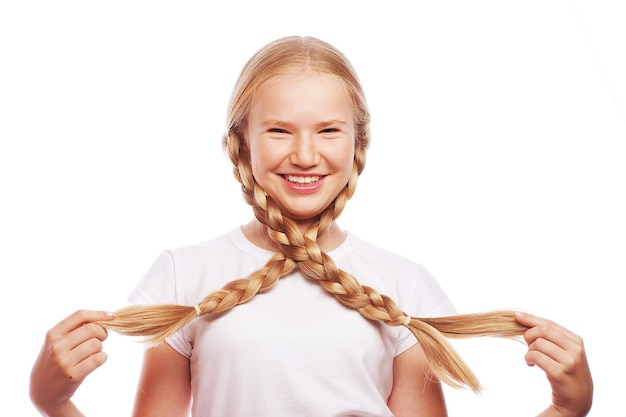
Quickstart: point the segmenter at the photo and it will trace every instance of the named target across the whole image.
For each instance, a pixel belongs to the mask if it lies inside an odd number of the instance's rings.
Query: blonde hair
[[[455,387],[467,386],[478,392],[480,387],[478,380],[446,338],[458,338],[482,336],[515,337],[521,335],[527,328],[516,321],[512,311],[502,311],[434,318],[414,318],[403,312],[393,300],[371,288],[360,284],[354,276],[336,267],[334,262],[316,243],[318,236],[326,232],[340,214],[355,191],[357,179],[365,166],[365,155],[370,139],[369,123],[370,118],[362,88],[355,72],[347,58],[331,45],[312,37],[286,37],[273,42],[258,50],[244,67],[232,93],[227,115],[227,131],[223,138],[223,146],[233,165],[233,174],[240,184],[245,201],[252,207],[255,217],[266,226],[269,238],[281,248],[262,267],[245,278],[233,280],[222,288],[207,295],[196,306],[168,305],[138,305],[126,307],[116,311],[114,320],[99,322],[103,326],[122,334],[147,337],[149,342],[161,342],[200,315],[224,312],[271,288],[281,278],[297,268],[308,278],[317,281],[324,290],[336,297],[339,302],[358,311],[364,318],[383,322],[391,326],[407,326],[419,342],[434,374],[445,383]],[[301,69],[324,72],[336,75],[341,78],[352,101],[355,117],[355,155],[352,175],[344,188],[303,234],[294,221],[283,215],[275,201],[262,190],[253,177],[245,136],[248,112],[257,87],[274,76]]]

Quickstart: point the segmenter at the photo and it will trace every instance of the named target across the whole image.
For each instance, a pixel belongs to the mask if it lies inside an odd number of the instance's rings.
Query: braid
[[[361,285],[354,276],[338,268],[330,256],[321,250],[316,242],[318,231],[326,231],[328,227],[321,227],[322,221],[329,225],[340,214],[348,199],[353,193],[359,170],[355,162],[353,173],[348,183],[332,204],[320,215],[319,221],[315,223],[303,234],[290,219],[284,218],[276,205],[264,193],[254,192],[258,196],[256,209],[257,219],[267,225],[270,238],[281,245],[281,250],[285,257],[297,262],[299,270],[308,278],[317,281],[324,290],[333,295],[345,306],[355,309],[364,317],[371,320],[381,321],[391,326],[405,325],[419,341],[434,374],[445,383],[455,387],[466,385],[476,392],[480,389],[478,380],[445,337],[461,338],[465,337],[486,336],[514,337],[523,334],[526,328],[516,322],[512,312],[498,312],[429,319],[414,318],[404,313],[390,297],[380,294],[373,288]]]
[[[181,329],[192,320],[198,316],[211,313],[221,313],[248,301],[257,294],[268,290],[275,285],[279,278],[286,275],[295,269],[297,263],[278,252],[260,269],[252,273],[249,277],[232,281],[219,290],[206,295],[196,306],[185,306],[173,304],[151,305],[134,305],[125,307],[116,311],[114,320],[98,322],[104,327],[129,336],[148,336],[147,341],[154,343],[160,342]]]
[[[275,202],[267,196],[253,178],[247,159],[231,153],[236,163],[235,175],[242,185],[242,191],[247,202],[251,203],[256,218],[266,226],[270,239],[279,245],[280,250],[261,268],[245,278],[232,281],[219,290],[206,296],[194,307],[175,305],[130,306],[117,311],[113,320],[100,322],[102,326],[126,335],[139,336],[148,336],[148,341],[159,342],[181,329],[199,315],[224,312],[248,301],[256,295],[273,287],[280,278],[290,273],[297,266],[307,278],[317,281],[321,287],[345,306],[355,309],[365,318],[383,322],[391,326],[405,325],[419,341],[434,374],[444,382],[455,387],[466,385],[475,391],[479,391],[479,381],[445,337],[457,338],[481,336],[515,337],[522,334],[527,328],[514,321],[513,312],[505,311],[437,318],[414,318],[403,312],[392,299],[367,286],[363,286],[350,274],[338,268],[330,257],[318,247],[317,238],[328,230],[354,192],[360,168],[356,157],[352,175],[348,183],[333,202],[303,234],[294,221],[283,216]]]
[[[256,295],[273,287],[280,279],[298,267],[305,277],[315,281],[342,304],[358,311],[363,317],[393,326],[406,326],[418,340],[434,374],[443,381],[454,387],[468,386],[475,391],[479,391],[479,382],[446,338],[459,338],[481,336],[516,337],[524,333],[527,328],[516,321],[512,311],[503,311],[435,318],[416,318],[408,315],[390,298],[367,286],[363,286],[350,274],[338,268],[332,259],[317,244],[318,238],[328,232],[354,193],[358,177],[364,169],[366,153],[370,140],[370,117],[360,82],[347,58],[333,47],[314,38],[288,37],[267,45],[256,53],[244,67],[233,91],[228,108],[228,129],[222,140],[223,147],[232,163],[234,176],[240,184],[244,200],[252,207],[255,218],[266,227],[269,238],[278,246],[278,250],[263,267],[244,278],[234,280],[222,288],[207,295],[196,306],[170,305],[136,305],[118,309],[113,320],[97,322],[104,327],[130,336],[146,336],[149,342],[160,342],[181,329],[199,315],[224,312],[251,299]],[[355,154],[352,174],[344,188],[327,208],[315,220],[303,233],[293,220],[284,216],[276,202],[257,184],[252,173],[249,151],[244,136],[248,114],[255,91],[265,80],[295,68],[308,68],[337,75],[343,80],[353,104],[355,127]]]

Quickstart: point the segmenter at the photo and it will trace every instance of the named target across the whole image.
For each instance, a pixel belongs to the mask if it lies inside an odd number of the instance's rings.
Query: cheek
[[[251,156],[250,159],[250,163],[252,174],[256,181],[259,182],[258,177],[259,179],[259,174],[262,170],[262,165],[260,165],[260,161],[258,159]]]
[[[262,147],[252,146],[250,150],[249,158],[252,174],[259,185],[263,185],[264,181],[264,177],[271,168],[272,160],[272,152],[268,152],[264,151]]]
[[[350,145],[345,147],[342,151],[337,153],[338,156],[341,155],[340,162],[343,167],[351,172],[355,156],[355,151],[354,144],[350,144]]]

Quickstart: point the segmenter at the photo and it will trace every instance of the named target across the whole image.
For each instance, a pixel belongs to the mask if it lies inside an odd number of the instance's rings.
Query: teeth
[[[288,181],[295,183],[302,184],[308,184],[316,182],[321,178],[318,176],[299,176],[287,175],[286,177]]]

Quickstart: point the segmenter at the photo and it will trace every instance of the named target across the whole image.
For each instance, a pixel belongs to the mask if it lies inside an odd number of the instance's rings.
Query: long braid
[[[367,286],[363,286],[350,274],[336,267],[335,262],[316,244],[317,236],[326,232],[334,220],[341,212],[354,191],[359,169],[356,161],[349,182],[333,202],[303,234],[292,220],[283,216],[278,206],[263,191],[254,179],[246,158],[240,158],[235,171],[239,176],[245,200],[252,204],[255,217],[267,227],[269,238],[280,246],[280,250],[264,266],[246,278],[234,280],[219,290],[209,294],[195,306],[168,305],[130,306],[117,311],[113,320],[99,323],[107,328],[123,334],[134,336],[147,336],[149,342],[159,342],[179,330],[199,315],[224,312],[248,301],[256,295],[273,287],[280,278],[290,273],[297,266],[306,277],[313,280],[345,306],[355,309],[367,319],[381,321],[391,326],[403,325],[409,328],[421,345],[433,373],[444,382],[455,387],[468,386],[476,392],[480,387],[476,377],[445,337],[458,338],[482,336],[514,337],[523,334],[526,328],[516,322],[512,311],[503,311],[435,318],[413,318],[402,311],[392,299]]]
[[[231,281],[222,288],[207,295],[195,306],[187,306],[172,304],[148,305],[133,305],[116,310],[114,320],[98,322],[104,327],[129,336],[147,336],[146,341],[154,343],[160,342],[181,329],[197,316],[212,313],[221,313],[248,301],[257,294],[268,290],[275,285],[279,278],[294,270],[296,263],[281,253],[277,253],[267,262],[265,266],[254,272],[247,278]]]
[[[446,339],[481,336],[514,337],[523,334],[527,328],[517,323],[511,310],[436,318],[413,318],[402,311],[393,300],[369,287],[360,285],[356,278],[337,267],[332,259],[318,247],[317,238],[328,231],[354,193],[357,179],[365,166],[365,152],[369,143],[369,114],[360,84],[353,69],[345,56],[328,44],[313,38],[288,37],[270,44],[258,51],[245,66],[235,87],[228,110],[228,131],[223,140],[223,145],[233,165],[233,173],[239,183],[245,200],[252,208],[256,219],[266,226],[269,238],[278,245],[279,250],[263,267],[244,278],[232,281],[219,290],[210,293],[195,306],[165,305],[129,306],[117,311],[114,320],[99,322],[102,326],[123,334],[146,337],[153,342],[163,341],[199,315],[223,312],[248,301],[256,295],[273,287],[279,279],[298,267],[305,276],[319,283],[322,288],[343,304],[356,310],[365,318],[380,321],[392,326],[407,326],[418,340],[435,375],[450,385],[458,387],[466,385],[475,391],[479,390],[478,380]],[[354,169],[347,185],[303,234],[294,221],[283,216],[277,205],[256,182],[252,174],[249,151],[245,143],[244,135],[249,107],[256,89],[261,83],[284,70],[302,66],[338,75],[343,79],[353,101],[356,128]]]

